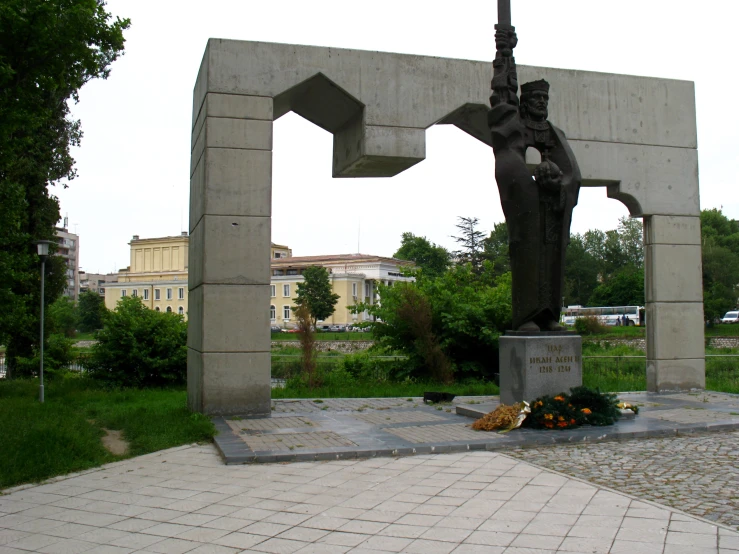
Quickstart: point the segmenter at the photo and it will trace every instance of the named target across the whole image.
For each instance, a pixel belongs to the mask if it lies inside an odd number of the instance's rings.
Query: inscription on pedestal
[[[574,335],[562,336],[500,336],[500,377],[501,403],[510,404],[524,400],[529,401],[546,394],[555,395],[561,392],[568,392],[570,388],[582,385],[581,337]]]

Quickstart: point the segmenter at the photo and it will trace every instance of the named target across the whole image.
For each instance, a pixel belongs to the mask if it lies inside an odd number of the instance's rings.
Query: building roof
[[[389,257],[357,253],[357,254],[324,255],[277,258],[271,260],[271,266],[278,266],[311,265],[332,264],[352,263],[367,262],[384,262],[399,265],[413,265],[413,262]]]

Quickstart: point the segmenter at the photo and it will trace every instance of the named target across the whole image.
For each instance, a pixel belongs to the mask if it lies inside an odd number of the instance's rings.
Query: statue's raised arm
[[[513,56],[513,50],[517,44],[517,37],[513,26],[506,23],[497,23],[495,27],[496,56],[493,62],[494,73],[491,86],[493,92],[490,98],[491,108],[502,103],[518,106],[518,84],[515,60]]]

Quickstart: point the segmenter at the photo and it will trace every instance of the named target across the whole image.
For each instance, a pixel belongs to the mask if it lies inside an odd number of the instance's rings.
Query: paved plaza
[[[453,453],[386,456],[382,450],[364,460],[340,441],[361,442],[356,429],[368,431],[371,439],[377,427],[394,431],[388,437],[442,447],[469,430],[470,420],[455,412],[483,408],[495,399],[458,399],[455,405],[424,406],[419,399],[275,401],[272,419],[227,418],[222,421],[232,438],[272,448],[272,454],[309,450],[333,456],[331,460],[226,465],[217,445],[190,445],[150,454],[44,483],[8,490],[0,498],[0,554],[55,553],[123,554],[130,553],[356,553],[555,554],[739,554],[739,433],[715,413],[731,415],[738,397],[705,393],[643,399],[643,414],[612,427],[639,424],[657,430],[672,429],[672,436],[622,434],[630,440],[599,441],[571,432],[543,432],[550,444],[537,446],[534,436],[524,449],[516,441],[507,448],[468,450]],[[684,436],[674,428],[692,424],[699,433]],[[343,415],[359,422],[341,427]],[[497,444],[496,434],[486,433],[488,444]],[[578,438],[576,444],[555,444],[552,440],[566,441]],[[322,427],[322,416],[335,422]],[[466,437],[453,444],[473,444]]]
[[[478,452],[357,460],[226,466],[212,445],[192,445],[151,454],[40,485],[16,490],[0,498],[0,554],[57,553],[119,554],[132,553],[171,554],[290,553],[356,553],[552,554],[556,552],[575,554],[738,554],[739,533],[682,512],[557,473],[498,452]],[[625,449],[639,449],[644,442],[635,440],[622,444]],[[564,470],[569,460],[563,459],[559,467]]]
[[[498,405],[498,397],[456,397],[452,403],[426,405],[421,398],[303,399],[272,401],[272,418],[255,418],[232,416],[212,418],[219,432],[215,442],[227,465],[254,462],[313,461],[438,453],[466,452],[479,450],[508,452],[515,448],[560,443],[589,443],[609,440],[674,436],[694,432],[739,430],[739,395],[708,392],[673,394],[621,393],[619,398],[641,407],[637,418],[629,411],[615,425],[604,427],[588,427],[557,432],[522,429],[506,434],[475,431],[469,427],[474,420],[491,411]]]

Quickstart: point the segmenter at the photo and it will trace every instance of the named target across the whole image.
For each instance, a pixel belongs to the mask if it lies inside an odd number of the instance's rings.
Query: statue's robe
[[[536,131],[528,127],[520,115],[518,107],[508,103],[502,103],[493,107],[488,115],[495,158],[495,175],[508,228],[512,278],[513,330],[532,320],[544,330],[559,320],[564,278],[564,254],[569,241],[572,210],[577,203],[581,178],[576,160],[561,130],[547,122],[548,132]],[[548,159],[555,163],[563,173],[561,189],[549,190],[536,182],[526,164],[525,154],[528,147],[533,147],[542,152],[545,146],[541,141],[543,136],[547,137]]]

